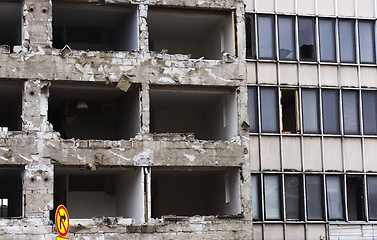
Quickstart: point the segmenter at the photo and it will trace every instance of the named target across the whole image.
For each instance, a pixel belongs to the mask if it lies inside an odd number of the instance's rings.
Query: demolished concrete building
[[[251,183],[249,153],[249,130],[247,104],[245,10],[244,2],[240,0],[121,0],[102,1],[67,0],[0,0],[0,110],[0,161],[1,165],[0,224],[0,239],[55,239],[57,235],[54,225],[55,208],[60,204],[66,205],[70,214],[69,239],[252,239],[251,210]]]

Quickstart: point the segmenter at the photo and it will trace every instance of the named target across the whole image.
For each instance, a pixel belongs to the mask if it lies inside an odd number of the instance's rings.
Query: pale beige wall
[[[343,66],[341,66],[340,69],[340,78],[341,86],[350,87],[357,87],[359,86],[358,81],[358,76],[357,67]]]
[[[305,228],[303,224],[287,224],[286,227],[286,233],[287,239],[292,240],[300,240],[305,239]]]
[[[337,66],[329,66],[321,65],[320,68],[320,76],[321,86],[338,86],[338,71]]]
[[[346,171],[357,171],[361,172],[363,170],[362,155],[362,151],[361,138],[344,138],[344,144],[343,142],[344,149],[345,165]]]
[[[283,136],[282,140],[282,144],[283,148],[282,147],[283,158],[282,163],[283,161],[283,167],[284,171],[291,171],[293,170],[298,171],[302,171],[301,156],[301,152],[300,137],[297,137]]]
[[[262,170],[274,170],[279,171],[281,170],[280,151],[280,141],[279,137],[271,136],[262,136],[261,139],[261,166]]]
[[[303,153],[304,161],[304,170],[307,171],[322,171],[322,157],[321,138],[319,137],[304,137],[303,140],[303,149],[304,155]]]
[[[298,84],[297,65],[295,64],[279,64],[280,83],[283,84],[297,85]]]
[[[247,65],[247,84],[255,84],[257,82],[256,79],[256,63],[254,62],[247,62],[246,67]]]
[[[377,88],[377,71],[376,67],[362,67],[361,66],[360,71],[361,87],[368,87]]]
[[[305,64],[300,64],[300,84],[306,86],[304,85],[311,86],[318,86],[318,72],[317,65]]]
[[[266,224],[265,227],[265,239],[272,239],[270,240],[277,239],[282,239],[283,233],[284,235],[283,229],[283,225],[281,224]]]
[[[326,239],[326,228],[325,224],[308,224],[307,227],[307,240],[313,240]]]
[[[276,64],[274,63],[259,63],[258,66],[258,83],[261,84],[277,84],[277,73]]]
[[[257,136],[250,136],[249,153],[251,165],[251,169],[256,171],[260,170],[260,166],[259,147],[259,137]]]
[[[366,172],[374,171],[375,173],[377,170],[377,139],[373,138],[365,138],[364,140],[365,158],[365,167]]]
[[[343,170],[342,157],[342,147],[341,140],[340,138],[330,137],[325,137],[324,140],[324,153],[325,167],[326,171],[341,171]]]

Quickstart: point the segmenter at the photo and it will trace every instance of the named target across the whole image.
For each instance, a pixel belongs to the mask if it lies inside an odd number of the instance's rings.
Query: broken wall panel
[[[165,215],[189,216],[200,215],[236,215],[241,213],[239,181],[240,177],[238,168],[198,169],[200,168],[192,169],[182,168],[180,169],[154,168],[151,173],[152,177],[151,193],[152,199],[152,218],[160,218]]]
[[[91,171],[75,168],[55,168],[55,184],[54,205],[57,206],[64,203],[70,210],[70,217],[73,219],[84,219],[103,216],[110,217],[116,217],[131,218],[139,223],[144,221],[144,198],[143,177],[141,168],[115,169],[99,169],[95,171]]]
[[[170,9],[150,8],[148,15],[149,43],[150,50],[158,52],[167,50],[168,54],[190,54],[192,58],[221,59],[224,52],[235,55],[235,42],[234,33],[235,29],[233,24],[231,12],[219,11],[194,11],[179,9]]]
[[[150,92],[151,114],[151,123],[150,128],[152,133],[193,133],[196,139],[211,140],[229,140],[237,134],[237,106],[236,93],[230,89],[218,90],[186,90],[181,88],[177,89],[173,89],[151,88]]]
[[[53,8],[53,47],[61,49],[67,44],[72,49],[83,50],[106,51],[129,51],[138,49],[138,36],[137,13],[136,8],[130,6],[116,7],[94,5],[88,4],[84,5],[72,4],[68,4],[61,1],[54,1]]]
[[[50,90],[48,120],[54,125],[54,130],[59,132],[64,139],[72,138],[83,139],[95,139],[112,140],[129,139],[135,136],[140,130],[140,118],[139,91],[138,87],[131,89],[126,93],[114,87],[110,87],[103,85],[89,85],[81,84],[77,85],[61,84],[52,84]]]

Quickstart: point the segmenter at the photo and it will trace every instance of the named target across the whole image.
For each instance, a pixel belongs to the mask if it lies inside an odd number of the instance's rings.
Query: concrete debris
[[[120,79],[116,87],[122,90],[122,91],[127,92],[132,84],[132,83],[131,79],[127,76],[123,74]]]
[[[8,150],[4,153],[4,157],[8,159],[12,158],[13,152],[10,148],[9,150]]]
[[[60,53],[59,51],[60,56],[65,57],[72,53],[72,49],[67,45],[65,45],[60,51]]]

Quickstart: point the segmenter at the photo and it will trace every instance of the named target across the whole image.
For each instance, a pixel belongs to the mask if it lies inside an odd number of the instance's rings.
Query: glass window
[[[355,53],[355,25],[353,20],[339,20],[339,36],[340,60],[341,62],[354,63],[356,62]]]
[[[302,191],[300,191],[302,188],[301,179],[301,175],[285,175],[284,179],[285,193],[286,214],[286,218],[289,220],[298,220],[302,219]]]
[[[258,132],[258,121],[257,102],[258,104],[257,97],[257,91],[255,87],[248,87],[248,112],[249,118],[250,132]]]
[[[275,49],[275,25],[274,16],[260,15],[258,17],[258,40],[259,54],[259,58],[271,59],[275,59],[276,58]]]
[[[320,52],[320,60],[322,61],[331,62],[335,62],[336,60],[336,50],[335,45],[336,47],[335,34],[335,21],[331,19],[326,19],[320,18],[319,21],[319,30]]]
[[[252,193],[252,206],[253,220],[261,220],[261,214],[260,193],[260,176],[258,175],[253,175],[255,174],[251,175]]]
[[[298,22],[299,28],[298,37],[299,35],[299,44],[300,60],[315,61],[316,59],[315,38],[315,19],[313,18],[299,18]]]
[[[261,117],[261,126],[262,132],[277,132],[279,131],[278,122],[278,108],[277,104],[278,102],[277,89],[275,88],[271,88],[265,87],[267,88],[260,88],[260,99],[261,111],[260,109]]]
[[[318,175],[307,175],[306,178],[306,194],[307,200],[306,198],[307,208],[307,214],[308,220],[322,220],[323,218],[323,200],[322,181],[322,177]]]
[[[347,134],[360,134],[359,119],[359,96],[358,91],[350,90],[345,90],[342,92],[343,106],[343,113],[344,133]]]
[[[322,99],[323,121],[323,132],[327,134],[337,134],[340,132],[339,121],[339,103],[338,90],[322,90]]]
[[[249,58],[255,58],[255,32],[254,15],[252,14],[246,14],[246,57]]]
[[[330,220],[337,220],[344,219],[343,205],[342,182],[340,176],[336,176],[328,175],[326,178],[327,201],[328,209],[328,216]]]
[[[367,176],[367,182],[368,200],[369,204],[368,205],[369,219],[372,220],[377,220],[377,204],[374,203],[377,203],[377,176]]]
[[[375,91],[362,91],[362,100],[363,116],[363,120],[364,134],[366,134],[377,135],[377,92]]]
[[[354,176],[347,176],[347,199],[348,219],[352,221],[363,220],[364,220],[364,181],[362,176],[356,176],[358,175]]]
[[[280,176],[276,175],[264,175],[264,183],[265,211],[266,219],[271,220],[279,220],[281,219],[281,215],[280,184]]]
[[[359,40],[360,58],[360,62],[363,63],[375,63],[375,59],[374,36],[374,21],[359,21]]]
[[[283,60],[295,60],[296,58],[295,43],[295,31],[294,18],[292,17],[279,17],[278,19],[278,23],[279,45],[279,58]]]
[[[302,89],[302,101],[303,123],[303,127],[304,133],[318,133],[320,132],[319,119],[318,94],[318,90],[316,89]]]

